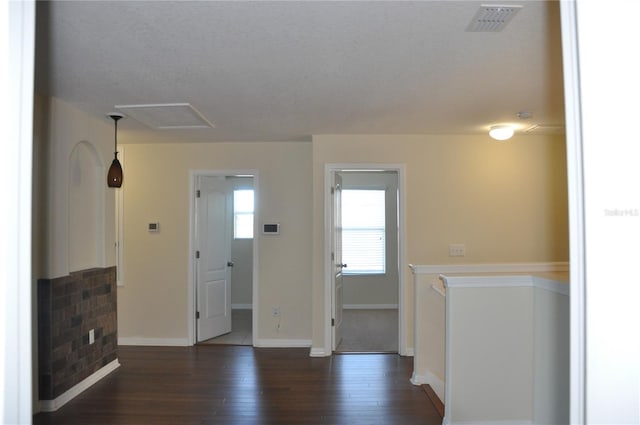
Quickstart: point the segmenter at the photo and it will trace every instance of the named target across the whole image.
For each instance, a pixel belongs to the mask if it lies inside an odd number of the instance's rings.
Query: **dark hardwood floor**
[[[120,368],[53,413],[40,413],[34,416],[34,425],[61,424],[130,424],[222,424],[226,425],[275,424],[332,424],[337,425],[366,424],[420,425],[441,424],[443,420],[422,389],[409,383],[412,367],[412,358],[389,354],[350,354],[321,358],[310,358],[308,349],[262,349],[239,346],[202,345],[191,347],[119,347]]]

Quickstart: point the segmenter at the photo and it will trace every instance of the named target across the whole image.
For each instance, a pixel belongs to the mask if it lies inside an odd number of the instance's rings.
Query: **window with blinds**
[[[233,204],[234,208],[234,239],[253,239],[254,196],[254,190],[234,190],[234,200]]]
[[[356,190],[344,189],[342,193],[342,262],[348,265],[343,271],[344,274],[385,274],[385,190]]]

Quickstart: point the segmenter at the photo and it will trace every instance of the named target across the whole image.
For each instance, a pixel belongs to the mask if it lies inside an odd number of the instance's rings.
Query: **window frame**
[[[348,266],[343,269],[343,275],[348,276],[383,276],[387,274],[387,210],[387,188],[384,186],[363,186],[359,185],[355,186],[350,185],[342,188],[341,216],[342,236],[342,260],[348,264],[348,259],[345,259],[344,250],[345,245],[344,241],[345,229],[356,229],[360,230],[365,229],[380,230],[380,228],[374,227],[357,227],[353,228],[349,227],[345,228],[343,217],[344,217],[344,204],[345,192],[352,191],[364,191],[381,192],[383,196],[383,200],[382,205],[383,209],[382,231],[382,251],[381,264],[382,270],[364,270],[362,269],[355,271]]]
[[[254,221],[255,219],[255,189],[252,187],[234,187],[232,191],[232,201],[233,229],[233,240],[253,240],[255,237]],[[253,207],[251,212],[244,211],[238,212],[236,208],[236,192],[252,192],[253,196]],[[251,236],[243,236],[239,237],[237,230],[237,216],[251,216],[250,225]]]

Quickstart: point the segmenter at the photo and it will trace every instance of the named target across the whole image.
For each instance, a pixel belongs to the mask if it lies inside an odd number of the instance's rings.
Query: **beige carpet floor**
[[[201,342],[200,344],[240,345],[246,345],[250,346],[253,344],[252,339],[252,310],[242,309],[234,309],[232,312],[232,331],[229,333],[218,337]]]
[[[378,310],[360,309],[343,310],[343,322],[342,329],[343,337],[341,342],[335,352],[398,352],[398,309],[382,309]]]

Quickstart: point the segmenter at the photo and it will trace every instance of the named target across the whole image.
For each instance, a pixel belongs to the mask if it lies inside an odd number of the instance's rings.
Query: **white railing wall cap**
[[[429,265],[420,265],[408,264],[413,273],[417,275],[424,274],[463,273],[524,273],[547,272],[565,272],[569,271],[569,262],[539,262],[537,263],[503,263],[455,264]]]
[[[447,276],[442,274],[438,277],[444,282],[445,288],[504,288],[527,287],[533,287],[569,296],[570,288],[568,284],[563,282],[545,278],[529,275],[514,275],[492,276]]]

